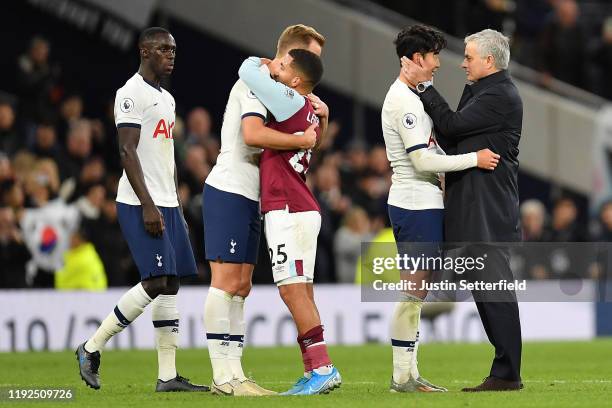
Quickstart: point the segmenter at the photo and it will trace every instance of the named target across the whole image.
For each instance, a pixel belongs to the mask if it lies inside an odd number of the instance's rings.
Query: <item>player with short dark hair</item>
[[[398,251],[418,258],[423,252],[432,257],[438,256],[439,245],[443,240],[443,227],[444,207],[441,180],[442,172],[460,171],[477,166],[489,170],[496,167],[499,156],[487,149],[454,156],[447,156],[438,143],[432,120],[426,113],[418,95],[419,90],[416,85],[408,82],[400,75],[391,86],[384,101],[381,116],[382,129],[388,158],[393,171],[392,182],[387,202],[389,215]],[[390,387],[392,392],[443,392],[447,389],[432,384],[420,376],[417,364],[417,353],[419,341],[419,325],[422,304],[427,290],[407,290],[397,303],[391,321],[391,342],[393,353],[393,374]],[[423,25],[413,25],[399,32],[394,42],[398,58],[408,57],[428,72],[431,81],[440,64],[438,55],[447,43],[439,31]],[[417,288],[421,288],[421,282],[430,278],[430,270],[401,271],[401,280],[412,281]]]
[[[115,120],[118,133],[120,154],[124,172],[119,182],[117,196],[117,215],[124,236],[143,280],[123,295],[112,312],[104,320],[91,338],[79,346],[76,352],[81,377],[87,385],[95,389],[100,389],[99,372],[100,352],[109,339],[120,332],[139,316],[150,302],[158,352],[159,371],[156,391],[208,391],[209,387],[192,384],[177,373],[175,366],[175,352],[178,345],[179,316],[176,301],[181,276],[195,275],[197,270],[177,187],[177,174],[174,156],[173,128],[175,121],[175,101],[171,94],[160,86],[161,79],[172,74],[176,53],[176,44],[172,35],[164,28],[152,27],[143,31],[139,38],[140,68],[116,93],[115,106]]]
[[[312,296],[317,239],[321,224],[320,207],[305,181],[312,153],[311,149],[277,150],[265,148],[260,163],[261,210],[264,215],[265,232],[272,265],[272,273],[282,298],[292,315],[298,332],[298,343],[302,352],[305,373],[285,395],[309,395],[326,393],[340,386],[342,378],[329,357],[323,335],[323,328],[316,305]],[[239,73],[241,78],[272,114],[267,126],[281,132],[299,134],[314,124],[318,127],[319,121],[311,102],[307,97],[319,82],[324,72],[320,57],[304,49],[291,49],[285,57],[271,61],[262,60],[268,65],[272,78],[261,69],[262,59],[253,56],[242,63]]]

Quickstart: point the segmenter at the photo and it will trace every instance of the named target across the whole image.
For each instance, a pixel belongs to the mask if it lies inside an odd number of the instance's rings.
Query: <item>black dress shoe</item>
[[[497,391],[517,391],[523,389],[523,385],[521,381],[514,381],[506,380],[499,378],[490,376],[485,378],[481,384],[477,386],[473,387],[467,387],[462,389],[463,392],[474,392]]]

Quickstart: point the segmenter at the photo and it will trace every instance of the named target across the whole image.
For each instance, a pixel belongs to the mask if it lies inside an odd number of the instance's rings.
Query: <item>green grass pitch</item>
[[[218,397],[208,394],[157,394],[153,392],[157,373],[156,351],[105,351],[102,356],[101,372],[103,389],[96,391],[87,388],[78,377],[76,358],[72,352],[0,353],[0,387],[72,387],[75,391],[75,400],[71,402],[12,402],[10,406],[65,407],[206,407],[223,406],[276,407],[322,406],[327,407],[555,407],[585,406],[598,407],[612,406],[612,339],[587,342],[559,342],[525,343],[523,351],[523,376],[525,390],[517,392],[466,394],[459,391],[464,386],[478,384],[487,374],[493,349],[487,344],[424,344],[419,350],[419,366],[422,375],[433,382],[447,387],[450,392],[442,394],[391,394],[388,389],[391,372],[391,348],[380,345],[330,347],[330,354],[343,376],[343,386],[328,395],[309,397],[262,397],[258,398]],[[279,391],[285,391],[300,374],[301,364],[298,348],[246,348],[242,366],[263,386]],[[178,350],[177,363],[180,373],[197,383],[210,383],[211,372],[207,349]],[[0,401],[0,406],[8,406],[7,401]]]

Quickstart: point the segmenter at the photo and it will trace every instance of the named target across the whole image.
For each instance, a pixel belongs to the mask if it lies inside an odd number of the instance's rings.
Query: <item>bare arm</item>
[[[316,131],[315,133],[316,124],[311,125],[302,135],[296,135],[283,133],[265,126],[263,119],[257,116],[248,116],[242,119],[242,130],[245,143],[250,146],[264,148],[279,150],[285,150],[308,149],[313,147],[316,142]]]
[[[142,169],[136,150],[139,142],[140,134],[140,129],[132,127],[122,127],[118,128],[119,148],[121,162],[131,186],[140,201],[142,206],[144,226],[146,231],[151,235],[155,237],[161,237],[164,229],[164,221],[161,213],[154,203],[146,186]]]

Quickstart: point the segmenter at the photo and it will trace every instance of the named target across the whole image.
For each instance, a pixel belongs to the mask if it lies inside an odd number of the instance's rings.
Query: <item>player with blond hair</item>
[[[265,126],[269,112],[242,80],[238,80],[232,88],[226,108],[221,133],[221,151],[216,164],[205,182],[203,194],[203,212],[206,259],[210,262],[212,274],[211,284],[204,308],[204,316],[208,346],[213,372],[212,393],[224,395],[268,395],[274,393],[261,387],[245,376],[241,364],[245,333],[244,304],[252,286],[251,279],[259,248],[261,225],[259,206],[260,191],[259,160],[263,148],[282,150],[309,149],[315,145],[317,139],[314,123],[300,136],[280,132]],[[326,39],[313,28],[300,24],[287,27],[278,39],[276,59],[284,57],[292,48],[306,49],[320,56]],[[322,117],[322,130],[327,125],[327,106],[317,98],[313,96],[317,108],[315,112]]]

